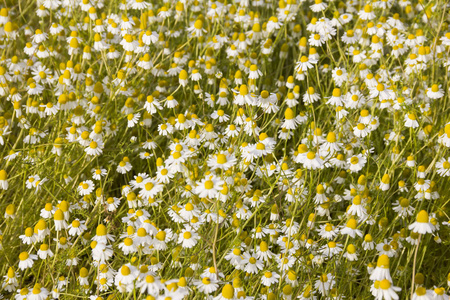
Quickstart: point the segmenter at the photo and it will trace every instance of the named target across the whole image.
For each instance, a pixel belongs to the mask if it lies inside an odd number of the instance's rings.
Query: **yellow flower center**
[[[383,92],[385,88],[383,84],[379,83],[377,86],[377,90],[381,92],[382,90]]]
[[[418,287],[416,290],[416,294],[419,296],[424,296],[426,293],[426,288],[422,287]]]
[[[429,219],[428,213],[424,210],[423,210],[418,213],[416,221],[420,223],[428,223],[428,219]]]
[[[307,158],[311,160],[314,159],[315,159],[316,155],[314,152],[308,152],[307,157]]]
[[[20,252],[19,258],[22,262],[23,261],[27,259],[28,259],[29,255],[27,252],[22,252],[21,254]]]
[[[226,155],[222,154],[218,154],[217,157],[217,163],[220,164],[225,164],[227,161]]]
[[[206,189],[208,190],[213,189],[214,185],[213,181],[212,180],[209,180],[205,181],[204,185],[205,189]]]
[[[121,274],[124,276],[126,276],[130,274],[131,272],[130,268],[127,266],[123,266],[121,269]]]
[[[391,284],[389,280],[385,279],[379,282],[379,287],[384,290],[386,290],[390,288]]]

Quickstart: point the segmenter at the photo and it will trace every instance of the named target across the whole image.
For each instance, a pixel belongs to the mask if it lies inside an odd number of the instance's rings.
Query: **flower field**
[[[29,300],[62,299],[117,300],[121,299],[170,300],[195,299],[232,300],[408,299],[415,300],[445,300],[450,298],[450,2],[446,0],[216,0],[3,0],[0,9],[0,299]]]

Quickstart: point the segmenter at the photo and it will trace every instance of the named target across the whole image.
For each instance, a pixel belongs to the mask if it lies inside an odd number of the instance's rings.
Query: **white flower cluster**
[[[384,299],[449,300],[450,186],[450,87],[450,5],[449,1],[395,0],[336,1],[320,0],[163,0],[17,0],[0,3],[0,210],[0,299],[31,300],[58,299],[172,299],[249,300]]]

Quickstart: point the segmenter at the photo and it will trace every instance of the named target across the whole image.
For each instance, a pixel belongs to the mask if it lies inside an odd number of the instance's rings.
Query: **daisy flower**
[[[215,155],[213,155],[210,159],[209,158],[207,163],[211,170],[220,169],[225,170],[225,171],[229,169],[234,165],[236,164],[237,160],[234,154],[232,154],[225,152],[221,152]]]
[[[139,281],[137,284],[137,286],[140,290],[141,293],[145,293],[149,295],[153,295],[155,296],[159,294],[159,292],[165,288],[164,284],[156,277],[154,275],[148,274],[150,275],[146,275],[144,279]]]
[[[261,278],[261,282],[263,285],[268,287],[272,285],[277,283],[279,281],[280,275],[275,272],[268,271],[267,270]]]
[[[218,289],[219,285],[219,281],[212,279],[208,277],[204,277],[200,280],[196,281],[194,281],[194,285],[196,286],[199,291],[205,294],[209,294],[213,293]]]
[[[117,167],[117,171],[122,174],[126,174],[128,172],[132,169],[132,166],[129,161],[128,158],[124,158],[118,165]]]
[[[314,170],[317,169],[322,169],[324,166],[323,160],[314,152],[310,151],[306,154],[305,160],[304,158],[303,164],[305,168]]]
[[[8,184],[7,177],[7,172],[3,169],[1,170],[0,171],[0,188],[3,190],[7,190],[9,186]]]
[[[78,186],[77,190],[80,195],[83,196],[91,194],[93,191],[95,186],[93,182],[94,181],[88,180],[84,181],[82,181]]]
[[[190,227],[189,226],[183,229],[182,229],[179,235],[178,239],[178,243],[184,248],[191,248],[195,246],[200,238],[198,234]]]
[[[227,284],[224,285],[221,292],[218,296],[214,297],[213,300],[235,300],[238,298],[236,297],[235,296],[235,290],[233,286],[233,285],[227,283]]]
[[[139,272],[137,268],[130,264],[125,264],[120,268],[115,276],[114,281],[115,285],[118,287],[122,286],[120,285],[124,285],[126,286],[131,284],[135,281],[139,274]]]
[[[434,225],[433,225],[429,222],[429,218],[428,214],[425,210],[421,210],[418,214],[416,218],[416,222],[415,222],[408,226],[408,229],[412,230],[414,232],[421,234],[431,233],[435,230]]]
[[[53,217],[54,217],[55,229],[56,231],[60,231],[63,229],[67,229],[68,226],[65,220],[64,213],[61,209],[57,209],[54,214]]]
[[[357,172],[359,172],[365,165],[367,161],[365,157],[360,154],[356,154],[358,155],[354,155],[346,160],[349,167],[349,169],[352,173]]]
[[[434,99],[438,99],[443,97],[444,96],[444,92],[442,88],[436,84],[433,84],[431,87],[426,89],[426,94],[429,98]]]
[[[96,140],[98,141],[92,141],[90,142],[88,147],[86,148],[85,149],[86,154],[92,156],[97,156],[103,153],[104,144],[103,143],[101,140]]]
[[[74,236],[78,236],[82,234],[87,228],[84,220],[75,219],[68,227],[69,231],[68,230],[69,235]]]
[[[394,286],[389,280],[385,279],[379,281],[375,281],[373,286],[371,287],[372,295],[378,299],[395,300],[399,299],[399,296],[396,294],[401,291],[401,288]]]
[[[302,56],[298,62],[296,63],[295,70],[297,72],[300,70],[304,72],[310,69],[314,68],[314,64],[318,63],[317,62],[317,60],[310,58],[307,56]]]
[[[210,175],[200,181],[196,187],[195,186],[194,192],[200,197],[208,197],[212,199],[217,198],[219,191],[223,189],[222,188],[224,181],[214,175]]]
[[[363,235],[362,231],[358,229],[357,228],[357,222],[354,218],[350,218],[347,222],[346,227],[342,226],[340,232],[341,234],[345,234],[348,235],[353,238],[357,235],[360,237],[364,236]]]
[[[412,300],[424,300],[433,299],[433,291],[425,289],[427,288],[420,286],[416,288],[413,295]]]
[[[383,254],[378,257],[376,267],[372,272],[370,275],[370,280],[374,281],[376,280],[380,281],[386,279],[391,282],[392,282],[392,280],[389,269],[390,264],[390,260],[388,256],[384,254]]]
[[[319,279],[315,281],[314,288],[318,290],[323,296],[328,295],[330,291],[335,284],[336,282],[333,275],[331,273],[325,274],[320,275]]]
[[[18,266],[20,270],[24,270],[33,266],[35,260],[37,260],[38,256],[33,254],[29,254],[28,252],[21,252],[19,255],[19,262]]]
[[[243,256],[244,256],[244,258],[242,262],[244,266],[244,271],[249,273],[254,274],[258,273],[259,271],[263,269],[263,262],[259,260],[251,254],[247,252],[245,252]]]
[[[48,290],[40,285],[39,283],[36,283],[33,288],[29,295],[28,295],[27,299],[34,300],[43,300],[48,298],[49,294]]]
[[[417,118],[416,114],[412,113],[411,113],[404,115],[404,119],[405,125],[406,127],[415,128],[419,127],[419,123],[417,122]]]
[[[441,158],[435,165],[437,172],[440,176],[446,177],[450,176],[450,157],[446,159],[445,158]],[[1,176],[1,172],[0,174]]]

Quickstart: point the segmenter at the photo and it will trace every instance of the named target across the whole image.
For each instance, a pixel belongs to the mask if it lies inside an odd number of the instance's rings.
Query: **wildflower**
[[[206,294],[210,294],[214,292],[218,289],[219,285],[217,280],[214,280],[208,277],[203,277],[202,280],[194,282],[195,285],[199,291]]]
[[[186,228],[182,230],[180,234],[178,239],[178,243],[182,245],[183,248],[190,248],[194,247],[197,243],[199,238],[198,234],[189,227],[186,227]]]
[[[307,91],[304,95],[303,97],[303,101],[305,104],[305,105],[314,103],[318,101],[320,99],[320,95],[317,93],[316,93],[314,88],[313,87],[309,87]]]
[[[318,12],[322,11],[326,9],[328,5],[324,2],[321,0],[315,0],[315,4],[311,5],[310,7],[313,12]]]
[[[363,138],[363,137],[367,136],[370,132],[369,128],[365,127],[367,126],[362,123],[357,124],[353,129],[353,132],[355,136]]]
[[[261,280],[262,284],[266,286],[272,286],[270,285],[275,284],[279,281],[280,275],[275,272],[267,271],[266,271],[262,277]]]
[[[419,127],[419,124],[416,119],[417,119],[416,115],[413,113],[409,113],[411,114],[406,114],[404,118],[405,120],[405,126],[408,127],[416,128]]]
[[[364,238],[364,242],[362,244],[364,250],[370,250],[374,249],[375,246],[371,235],[370,234],[366,234]]]
[[[0,169],[0,188],[4,190],[7,190],[9,186],[8,183],[7,179],[7,175],[6,171],[2,169],[1,171]]]
[[[32,38],[34,43],[38,44],[46,40],[48,36],[48,34],[44,32],[43,33],[40,29],[36,29],[34,36]]]
[[[68,226],[65,220],[63,211],[60,209],[59,209],[55,211],[54,215],[55,229],[56,231],[60,231],[63,229],[67,229]]]
[[[300,60],[296,64],[295,71],[297,72],[300,70],[304,72],[314,67],[314,63],[315,64],[318,62],[314,59],[310,58],[306,56],[302,56]]]
[[[410,206],[410,202],[407,198],[401,197],[400,199],[393,204],[394,205],[393,210],[399,214],[399,216],[403,218],[412,215],[414,211],[414,208]]]
[[[8,292],[12,292],[13,291],[17,288],[18,284],[18,280],[17,279],[18,275],[16,271],[15,271],[13,267],[9,267],[7,273],[4,277],[4,280],[2,284],[2,288]]]
[[[425,287],[420,286],[415,289],[412,299],[415,300],[419,300],[432,299],[432,291],[426,289]]]
[[[117,171],[120,173],[124,174],[128,172],[132,169],[132,166],[129,161],[128,158],[124,158],[118,165],[117,167]]]
[[[448,296],[446,295],[445,294],[445,289],[443,287],[437,288],[439,287],[435,287],[433,291],[432,289],[432,294],[435,299],[446,299],[444,298]]]
[[[308,169],[321,169],[324,167],[323,160],[314,153],[315,152],[309,151],[306,156],[306,158],[303,163],[304,167]]]
[[[190,26],[187,30],[194,36],[198,38],[199,37],[203,36],[203,34],[207,32],[203,27],[203,22],[201,19],[197,19],[192,26]]]
[[[48,257],[50,258],[54,256],[54,254],[49,247],[49,245],[47,244],[41,244],[38,251],[37,252],[38,257],[43,260],[48,258]]]
[[[391,282],[392,282],[391,275],[390,276],[389,266],[390,262],[388,256],[384,254],[383,254],[378,257],[376,268],[373,271],[370,276],[370,280],[375,281],[373,280],[377,280],[380,281],[385,279]]]
[[[356,252],[356,248],[353,244],[349,244],[347,247],[346,251],[344,255],[349,261],[354,261],[358,260],[358,257]]]
[[[418,214],[415,222],[408,226],[408,230],[409,229],[420,234],[432,233],[434,230],[434,225],[433,225],[429,222],[429,218],[428,214],[425,210],[421,210]]]
[[[332,75],[333,79],[335,82],[337,86],[341,86],[347,79],[347,75],[348,77],[346,70],[342,68],[337,68],[333,70]]]
[[[347,234],[353,238],[357,235],[361,237],[362,237],[362,232],[356,228],[357,226],[357,222],[354,218],[350,218],[347,222],[346,226],[341,229],[341,234]]]
[[[349,166],[350,171],[353,172],[358,172],[363,168],[367,161],[365,157],[360,154],[356,154],[358,155],[353,155],[351,158],[347,159],[347,162]]]
[[[101,224],[99,224],[96,229],[96,235],[91,239],[94,241],[105,244],[109,241],[112,241],[112,243],[115,239],[113,235],[107,233],[107,229],[105,225]]]
[[[27,227],[29,228],[26,228],[25,233],[24,235],[20,235],[19,237],[22,241],[23,243],[28,245],[33,244],[36,240],[36,236],[35,236],[32,228],[31,227]]]
[[[397,293],[401,291],[401,288],[392,285],[392,284],[389,280],[385,279],[379,281],[375,281],[373,286],[371,288],[372,293],[376,298],[381,299],[385,299],[389,300],[394,299],[394,300],[399,299]]]
[[[326,274],[325,273],[321,275],[320,275],[319,279],[315,282],[314,286],[323,296],[328,295],[330,291],[335,284],[334,276],[330,273]]]
[[[427,89],[426,92],[427,96],[432,99],[438,99],[443,97],[444,96],[444,92],[441,87],[436,84],[433,84],[432,87]]]
[[[150,274],[145,276],[144,280],[142,280],[137,283],[137,287],[140,288],[140,293],[145,293],[151,295],[158,295],[160,291],[164,289],[164,286],[158,278]]]
[[[228,284],[228,283],[224,285],[221,292],[218,296],[214,297],[214,300],[228,300],[232,299],[233,300],[237,299],[235,296],[235,291],[234,287],[230,284]]]
[[[75,219],[68,227],[69,229],[69,235],[76,236],[78,236],[82,234],[87,228],[84,220]]]
[[[439,175],[445,177],[450,176],[450,158],[444,159],[446,158],[441,158],[436,164],[437,172]],[[1,172],[0,174],[1,176]]]
[[[122,291],[128,290],[130,286],[138,276],[139,272],[136,267],[135,267],[130,264],[125,264],[120,268],[115,277],[114,280],[115,285],[122,288]]]
[[[98,141],[91,141],[89,145],[85,150],[85,151],[88,155],[95,156],[102,154],[104,145],[103,146],[103,142],[100,140],[96,140]]]
[[[33,288],[30,294],[27,298],[27,299],[34,300],[40,300],[47,299],[47,298],[49,294],[48,290],[40,285],[39,283],[36,283]]]
[[[34,262],[34,260],[37,260],[37,255],[26,253],[28,252],[21,252],[19,255],[19,263],[18,265],[19,269],[24,270],[33,266]]]
[[[217,197],[219,192],[222,188],[224,182],[215,176],[213,175],[212,175],[205,178],[201,180],[195,189],[195,193],[197,193],[199,197],[208,197],[212,199]]]
[[[87,195],[92,193],[94,189],[94,184],[91,180],[87,180],[80,183],[77,189],[79,194],[82,196]]]

